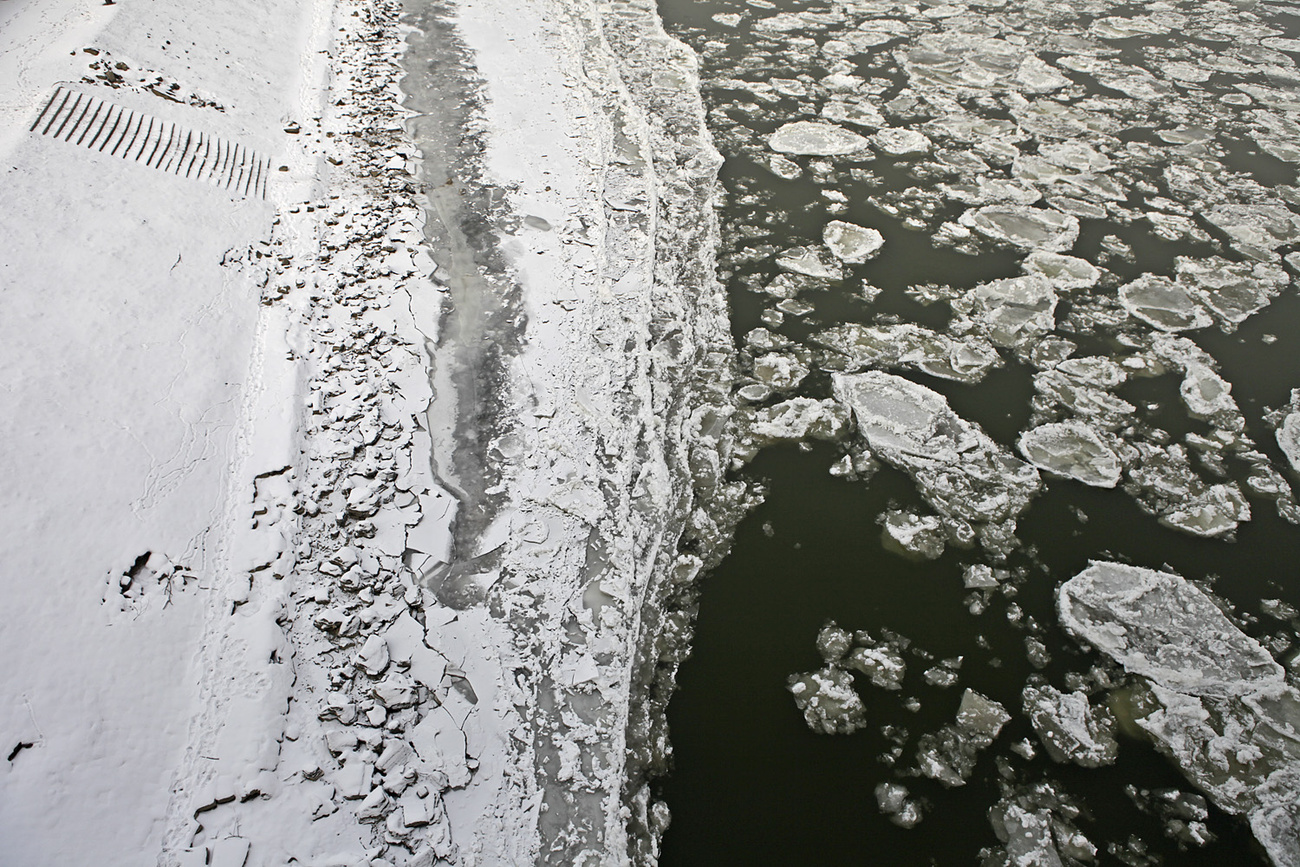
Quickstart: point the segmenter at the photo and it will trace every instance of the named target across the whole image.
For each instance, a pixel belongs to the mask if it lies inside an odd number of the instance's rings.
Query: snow
[[[659,657],[658,595],[703,564],[677,558],[693,455],[714,512],[739,494],[721,479],[724,400],[728,365],[725,307],[712,279],[712,184],[719,162],[703,131],[692,55],[665,38],[650,5],[599,13],[583,3],[458,8],[454,23],[427,16],[399,26],[397,4],[318,0],[264,6],[227,0],[196,10],[166,0],[144,5],[8,4],[0,31],[8,90],[0,98],[0,165],[6,287],[3,473],[15,487],[45,494],[5,505],[4,590],[18,615],[0,640],[8,659],[0,735],[24,744],[0,785],[0,825],[9,857],[25,864],[425,863],[454,857],[522,864],[569,830],[566,822],[542,821],[541,803],[579,796],[571,824],[590,836],[574,844],[618,863],[653,841],[648,794],[635,781],[655,761],[662,706],[631,703],[652,685],[635,660]],[[60,83],[90,97],[270,157],[264,200],[27,130]],[[515,281],[519,351],[501,366],[483,470],[498,487],[462,475],[464,395],[454,377],[467,322],[446,312]],[[461,68],[432,83],[399,66],[406,38],[412,53],[463,46],[491,100],[433,92],[467,85]],[[460,229],[486,229],[500,256],[481,270]],[[584,649],[515,645],[512,635],[579,636]],[[490,223],[474,209],[489,190],[511,190]],[[607,505],[591,467],[608,466],[621,506]],[[580,742],[604,753],[592,766],[550,759],[578,754]],[[495,499],[492,520],[473,523],[477,495]],[[438,178],[423,201],[411,172]],[[475,163],[454,150],[462,137],[483,156]],[[478,107],[472,138],[458,111]],[[594,333],[604,350],[572,351]],[[650,515],[633,530],[621,516]]]

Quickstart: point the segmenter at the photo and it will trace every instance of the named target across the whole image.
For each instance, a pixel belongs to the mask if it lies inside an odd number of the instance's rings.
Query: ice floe
[[[1241,631],[1205,593],[1179,575],[1116,563],[1096,561],[1059,588],[1057,602],[1061,622],[1069,632],[1119,663],[1143,685],[1128,701],[1134,720],[1201,790],[1225,811],[1246,815],[1256,836],[1277,867],[1291,867],[1300,861],[1300,693],[1287,682],[1285,671],[1258,642]]]
[[[805,121],[798,121],[783,126],[770,136],[768,142],[771,149],[781,154],[820,156],[835,156],[851,154],[865,149],[868,145],[868,140],[857,134],[833,124]]]
[[[1122,475],[1122,466],[1117,455],[1092,428],[1076,419],[1064,422],[1045,424],[1027,431],[1021,435],[1017,445],[1024,458],[1041,470],[1080,481],[1091,486],[1112,488],[1117,485]]]

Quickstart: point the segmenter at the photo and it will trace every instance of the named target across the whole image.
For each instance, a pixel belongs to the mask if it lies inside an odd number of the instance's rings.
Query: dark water
[[[1058,687],[1101,661],[1060,630],[1054,611],[1054,590],[1094,559],[1114,559],[1209,582],[1248,633],[1270,641],[1280,660],[1291,656],[1293,626],[1259,614],[1261,598],[1300,604],[1300,530],[1280,518],[1271,500],[1251,495],[1252,518],[1230,540],[1197,538],[1161,525],[1130,495],[1044,474],[1045,487],[1019,522],[1020,548],[1002,565],[1018,575],[975,614],[962,568],[986,561],[980,551],[950,548],[936,561],[912,562],[883,550],[877,517],[889,508],[926,507],[908,476],[886,465],[867,482],[835,478],[827,471],[846,453],[843,445],[768,447],[741,474],[768,487],[767,500],[740,525],[731,555],[704,583],[692,657],[683,667],[669,714],[676,768],[658,790],[673,812],[661,864],[980,864],[980,849],[1000,849],[987,815],[1005,789],[1053,780],[1082,811],[1076,826],[1100,849],[1097,864],[1221,865],[1266,863],[1243,823],[1212,808],[1206,824],[1218,840],[1204,847],[1181,847],[1165,835],[1162,821],[1139,810],[1123,789],[1191,788],[1179,771],[1146,741],[1122,733],[1118,763],[1094,770],[1050,761],[1021,710],[1021,688],[1035,675]],[[838,219],[878,229],[886,246],[839,288],[804,296],[816,309],[768,327],[798,343],[830,324],[905,321],[943,331],[950,315],[944,304],[922,305],[904,291],[923,282],[963,287],[1018,274],[1023,251],[986,244],[966,253],[932,242],[933,231],[967,207],[941,195],[919,229],[881,211],[868,198],[962,179],[934,173],[931,158],[850,157],[816,162],[795,156],[805,175],[788,181],[767,171],[764,138],[784,122],[814,118],[829,96],[814,85],[836,65],[878,86],[873,98],[892,126],[920,129],[941,110],[886,102],[936,92],[910,84],[901,59],[923,33],[909,32],[876,47],[828,58],[817,47],[882,19],[917,21],[941,5],[834,7],[812,3],[661,0],[668,28],[703,56],[705,97],[726,162],[722,277],[729,285],[738,347],[776,300],[753,290],[776,274],[775,252],[819,241],[826,221]],[[1139,212],[1155,197],[1170,197],[1198,211],[1164,179],[1168,161],[1193,159],[1226,179],[1216,201],[1295,201],[1296,166],[1263,152],[1250,137],[1262,105],[1223,103],[1244,82],[1297,93],[1296,53],[1252,47],[1243,61],[1238,36],[1216,32],[1217,22],[1259,25],[1281,39],[1296,39],[1300,20],[1283,6],[1171,3],[1192,25],[1159,34],[1094,41],[1117,51],[1104,59],[1157,72],[1171,62],[1197,67],[1210,54],[1243,66],[1154,100],[1127,99],[1105,83],[1070,69],[1062,103],[1109,98],[1113,126],[1105,137],[1129,197],[1118,206]],[[1258,449],[1286,473],[1287,465],[1263,416],[1300,384],[1300,300],[1293,283],[1231,334],[1213,327],[1185,334],[1216,359]],[[829,619],[849,630],[891,631],[912,640],[903,690],[892,693],[858,682],[871,724],[853,735],[827,736],[810,732],[785,686],[788,676],[822,666],[813,639]],[[1201,234],[1169,241],[1115,212],[1105,220],[1083,218],[1072,254],[1109,270],[1094,296],[1147,272],[1172,275],[1176,256],[1246,258],[1217,228],[1200,221]],[[1013,716],[965,786],[949,789],[914,772],[918,737],[951,723],[966,687],[1000,702]],[[1034,367],[1004,350],[1004,365],[975,386],[894,370],[945,395],[954,410],[1009,449],[1031,424]],[[1143,15],[1154,7],[1100,3],[972,7],[972,13],[998,34],[1019,33],[1049,63],[1063,56],[1053,34],[1087,32],[1097,18]],[[1211,422],[1190,417],[1179,401],[1179,374],[1131,380],[1115,392],[1138,408],[1144,437],[1211,435]],[[878,812],[874,788],[900,781],[924,804],[924,820],[912,830],[896,827]],[[1057,310],[1058,333],[1079,344],[1078,355],[1113,354],[1129,326],[1068,326],[1064,305]],[[961,108],[984,118],[1007,118],[1015,87],[958,92]],[[841,20],[802,29],[758,33],[753,21],[790,11],[839,13]],[[753,100],[731,80],[799,79],[809,86],[806,96]],[[1214,132],[1204,148],[1176,150],[1153,133],[1195,120]],[[956,686],[927,686],[922,673],[940,659],[964,657]],[[829,397],[828,377],[815,367],[798,394]],[[1111,234],[1133,247],[1130,260],[1105,256],[1102,239]],[[1029,635],[1045,643],[1051,662],[1036,668],[1025,650]],[[826,188],[846,194],[845,210],[827,211]],[[1031,761],[1008,749],[1026,738],[1039,750]],[[882,290],[873,304],[856,293],[861,279]],[[1015,144],[1025,154],[1052,137],[1028,135]],[[711,20],[720,12],[746,16],[735,28]],[[936,147],[978,149],[976,145],[933,137]],[[1229,478],[1244,479],[1246,465],[1229,460]],[[989,176],[1007,178],[1010,168],[991,161]],[[1128,143],[1154,142],[1140,159]],[[737,256],[767,244],[771,252]],[[941,31],[942,17],[922,26]]]

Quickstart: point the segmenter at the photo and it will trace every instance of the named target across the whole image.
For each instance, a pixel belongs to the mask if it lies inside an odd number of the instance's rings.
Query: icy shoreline
[[[690,588],[743,494],[722,479],[732,360],[724,297],[713,276],[717,156],[704,129],[693,54],[665,36],[652,4],[541,3],[520,7],[308,1],[264,13],[233,0],[196,17],[179,3],[98,11],[21,7],[0,23],[21,86],[4,105],[6,203],[15,242],[0,261],[14,291],[6,372],[24,385],[6,397],[7,478],[28,495],[44,486],[38,467],[60,465],[84,534],[58,558],[62,504],[6,504],[5,589],[29,617],[6,630],[1,736],[17,744],[0,785],[4,835],[24,863],[213,864],[653,863],[666,815],[645,786],[668,753],[662,714],[689,631]],[[24,132],[58,81],[120,116],[159,116],[172,132],[145,166],[78,145],[79,115],[66,138]],[[222,136],[269,157],[265,201],[196,186],[180,169],[196,135]],[[88,351],[46,376],[47,321],[81,331]],[[149,321],[155,339],[136,349],[142,283],[164,300]],[[85,254],[107,263],[90,298],[123,298],[122,308],[83,302]],[[95,816],[84,835],[66,835],[62,815]],[[415,62],[436,61],[423,81]]]

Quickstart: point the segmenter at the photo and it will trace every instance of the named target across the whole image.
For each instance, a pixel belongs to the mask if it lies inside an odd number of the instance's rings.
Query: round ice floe
[[[1080,258],[1038,250],[1029,253],[1022,265],[1024,272],[1040,274],[1056,287],[1060,289],[1088,288],[1094,286],[1100,278],[1100,270],[1090,263]]]
[[[799,121],[784,125],[770,136],[768,142],[771,149],[780,153],[816,156],[832,156],[849,154],[864,149],[868,143],[862,136],[832,124],[807,121]]]
[[[830,221],[823,230],[823,241],[834,256],[846,263],[855,264],[864,262],[876,255],[884,243],[883,235],[877,230],[841,221]]]
[[[966,212],[958,219],[961,224],[995,240],[1002,241],[1027,250],[1043,250],[1051,252],[1062,252],[1072,248],[1079,234],[1078,218],[1052,210],[1014,205],[993,205]]]
[[[930,150],[931,142],[924,134],[912,130],[893,128],[879,130],[873,135],[871,140],[874,147],[881,152],[891,156],[903,156],[925,154]]]
[[[1080,422],[1072,420],[1067,422],[1045,424],[1025,432],[1018,442],[1018,450],[1031,464],[1045,471],[1077,480],[1092,486],[1114,488],[1120,479],[1122,469],[1118,456],[1090,428]]]
[[[1146,274],[1121,287],[1119,291],[1119,298],[1122,305],[1131,315],[1161,330],[1171,332],[1204,328],[1213,324],[1213,319],[1205,309],[1195,302],[1180,285],[1166,277],[1152,274]]]

